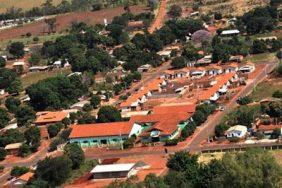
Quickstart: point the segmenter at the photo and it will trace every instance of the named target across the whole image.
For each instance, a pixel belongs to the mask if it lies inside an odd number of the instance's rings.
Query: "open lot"
[[[40,6],[47,0],[0,0],[0,13],[2,13],[6,12],[7,9],[12,7],[19,8],[20,8],[24,10],[28,10],[32,8],[33,7]],[[55,5],[59,4],[62,0],[54,0],[52,1],[53,5]]]
[[[271,97],[274,91],[279,90],[281,91],[282,89],[282,78],[273,78],[264,81],[257,85],[253,92],[250,96],[252,98],[258,101],[264,98]]]
[[[56,30],[57,32],[61,32],[65,30],[74,22],[84,22],[88,24],[95,24],[99,23],[102,24],[104,23],[104,19],[107,19],[108,23],[116,16],[120,15],[125,12],[124,11],[123,7],[116,7],[118,8],[114,8],[104,9],[99,11],[89,12],[91,11],[85,12],[75,12],[56,16],[57,21],[56,24]],[[33,23],[22,26],[9,29],[1,31],[0,34],[0,40],[16,38],[26,35],[29,31],[32,35],[42,35],[48,31],[48,27],[44,21],[40,21],[40,22]],[[143,5],[138,5],[134,6],[131,6],[130,9],[133,14],[138,14],[144,12],[149,11],[148,7],[147,7]]]
[[[28,73],[27,75],[23,76],[21,80],[22,82],[23,87],[25,88],[29,86],[34,83],[36,83],[41,80],[45,79],[49,77],[53,77],[57,75],[63,74],[65,75],[71,73],[71,70],[69,69],[55,69],[55,70],[47,72],[40,72]]]

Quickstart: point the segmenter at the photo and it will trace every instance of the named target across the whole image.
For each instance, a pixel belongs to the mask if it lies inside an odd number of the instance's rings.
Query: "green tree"
[[[5,108],[0,108],[0,128],[3,128],[9,123],[10,119],[9,115],[7,111],[8,110],[3,109]]]
[[[38,128],[39,127],[33,126],[29,128],[24,132],[25,140],[26,138],[26,143],[30,148],[32,152],[38,151],[37,150],[40,145],[40,137],[41,139],[40,129]]]
[[[8,97],[5,101],[5,105],[9,112],[16,113],[18,109],[21,104],[21,102],[18,98],[12,97]]]
[[[184,68],[186,65],[186,61],[184,57],[177,57],[173,59],[171,63],[171,66],[176,69]]]
[[[20,157],[25,157],[29,155],[30,153],[30,147],[26,144],[25,143],[21,145],[19,149],[19,152],[18,153]]]
[[[15,57],[16,58],[20,58],[24,56],[24,44],[21,42],[13,42],[13,44],[12,42],[8,48],[9,49],[9,53]]]
[[[24,107],[20,107],[17,111],[15,115],[16,119],[17,117],[17,122],[19,126],[22,126],[30,124],[35,118],[36,117],[35,114],[34,110],[31,107],[27,106],[22,106]]]
[[[65,156],[61,156],[61,157],[50,158],[48,157],[43,160],[38,162],[37,168],[35,172],[35,177],[37,177],[37,179],[41,179],[45,181],[47,181],[49,186],[54,187],[58,186],[65,182],[66,180],[70,175],[72,168],[72,162],[69,158]]]
[[[29,168],[27,167],[14,166],[11,171],[11,176],[15,176],[18,177],[28,172],[29,172]]]
[[[182,14],[182,8],[178,5],[172,5],[170,8],[169,12],[168,12],[170,16],[174,17],[172,18],[180,17]]]
[[[1,55],[0,57],[0,68],[4,68],[6,65],[6,61]]]
[[[254,40],[252,48],[252,52],[255,54],[267,52],[267,46],[265,42],[261,40]]]
[[[82,163],[84,162],[85,158],[84,153],[82,149],[79,145],[75,143],[71,143],[71,144],[66,145],[64,149],[64,153],[72,162],[72,168],[75,169],[79,168]]]
[[[276,56],[279,60],[279,63],[281,63],[282,55],[282,51],[280,49],[278,52],[277,50]]]
[[[198,156],[196,155],[191,155],[188,153],[184,151],[179,151],[181,152],[176,152],[175,154],[170,156],[167,163],[167,167],[171,170],[179,171],[185,171],[190,169],[193,170],[197,170],[197,169],[199,165],[197,161],[198,160]]]
[[[0,161],[4,160],[7,154],[7,152],[4,148],[0,147]]]
[[[150,188],[168,188],[169,186],[165,184],[165,183],[161,177],[157,177],[155,174],[149,173],[151,174],[148,174],[144,180],[144,184],[145,186],[143,187]]]
[[[40,62],[41,58],[40,54],[37,53],[33,53],[29,59],[28,60],[32,67],[33,66],[38,65]]]
[[[51,124],[53,125],[49,125],[47,129],[48,131],[49,136],[52,138],[56,136],[57,136],[57,135],[60,131],[62,127],[58,124]]]
[[[99,109],[98,114],[97,122],[103,123],[110,122],[115,122],[120,121],[122,120],[120,112],[115,107],[111,106],[103,106]]]
[[[229,127],[228,125],[224,124],[220,124],[216,126],[215,129],[215,135],[218,137],[224,136],[225,131],[227,131]]]
[[[93,95],[90,100],[90,103],[93,107],[94,108],[96,109],[101,103],[101,99],[99,95]]]
[[[93,109],[92,105],[90,104],[85,104],[82,109],[84,112],[91,112]]]

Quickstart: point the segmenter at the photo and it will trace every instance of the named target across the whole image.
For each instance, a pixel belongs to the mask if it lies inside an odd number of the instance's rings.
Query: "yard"
[[[272,154],[280,165],[282,165],[282,150],[275,150],[271,151]]]
[[[246,62],[251,62],[256,63],[260,62],[273,61],[277,58],[276,57],[275,53],[263,53],[259,54],[255,54],[245,58],[243,61]]]
[[[250,96],[250,97],[256,101],[258,101],[264,98],[271,97],[272,97],[273,92],[277,90],[282,90],[282,78],[273,78],[264,81],[257,85],[253,92]]]
[[[71,70],[69,69],[55,69],[55,70],[47,72],[39,72],[29,73],[21,78],[22,84],[24,88],[25,88],[35,83],[36,83],[41,80],[45,79],[49,77],[53,77],[60,74],[64,74],[65,75],[71,73]]]

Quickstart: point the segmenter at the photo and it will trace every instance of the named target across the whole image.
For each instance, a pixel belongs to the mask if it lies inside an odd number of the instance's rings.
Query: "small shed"
[[[242,125],[235,125],[237,126],[230,127],[226,132],[227,139],[228,138],[244,138],[246,136],[247,132],[247,127]]]
[[[93,179],[101,179],[118,178],[126,178],[131,176],[135,174],[136,172],[135,168],[135,163],[126,163],[124,164],[117,164],[99,165],[95,166],[91,171],[91,172]]]
[[[23,143],[11,143],[13,144],[9,144],[5,146],[5,150],[6,150],[8,154],[13,155],[17,155],[20,147],[21,147]]]

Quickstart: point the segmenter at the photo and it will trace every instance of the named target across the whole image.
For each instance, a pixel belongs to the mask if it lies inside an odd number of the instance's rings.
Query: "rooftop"
[[[13,144],[9,144],[5,146],[5,150],[18,149],[22,146],[22,143],[11,143]]]
[[[196,106],[194,104],[184,105],[183,105],[179,104],[181,105],[165,106],[157,106],[153,108],[153,114],[166,114],[175,112],[182,113],[194,113],[195,111]]]
[[[37,112],[36,114],[37,118],[35,122],[36,124],[47,123],[59,122],[61,121],[68,116],[68,112],[62,111],[58,111],[54,112],[50,111],[44,111],[42,112]]]
[[[99,173],[112,172],[129,171],[134,167],[135,163],[129,163],[125,164],[114,164],[102,165],[98,165],[94,167],[91,171],[91,173]]]
[[[28,182],[30,179],[31,178],[34,176],[34,173],[30,172],[28,172],[24,174],[19,177],[18,179]]]
[[[128,122],[113,122],[109,123],[105,123],[87,124],[71,125],[72,131],[70,135],[69,138],[81,138],[109,136],[125,135],[129,135],[131,130],[132,126],[133,125]]]

